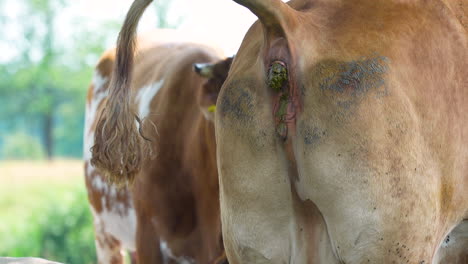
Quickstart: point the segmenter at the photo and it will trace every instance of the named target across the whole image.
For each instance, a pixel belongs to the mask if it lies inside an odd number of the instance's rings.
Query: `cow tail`
[[[131,182],[139,171],[145,158],[152,156],[151,148],[151,144],[140,135],[137,126],[139,120],[133,107],[130,91],[136,43],[136,32],[138,23],[143,13],[152,0],[135,0],[127,14],[117,41],[116,58],[112,76],[109,88],[109,95],[105,106],[99,118],[95,131],[95,144],[92,148],[92,156],[91,163],[102,173],[107,176],[110,181],[121,184]]]

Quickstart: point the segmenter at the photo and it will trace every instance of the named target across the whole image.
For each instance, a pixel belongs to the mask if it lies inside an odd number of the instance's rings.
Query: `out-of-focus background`
[[[128,0],[0,0],[0,256],[22,257],[29,256],[45,258],[66,263],[96,263],[92,217],[89,210],[84,182],[81,158],[83,152],[82,139],[85,99],[94,66],[102,52],[114,44],[122,21],[132,1]],[[233,55],[242,41],[242,37],[255,19],[248,11],[229,0],[156,0],[146,12],[140,24],[140,32],[158,27],[175,28],[201,36],[211,43],[216,43],[225,50],[226,55]]]

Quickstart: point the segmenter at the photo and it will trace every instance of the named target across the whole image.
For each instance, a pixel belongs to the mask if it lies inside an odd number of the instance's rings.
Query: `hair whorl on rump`
[[[135,47],[135,38],[138,22],[147,6],[153,1],[151,0],[135,0],[128,12],[118,38],[116,53],[116,60],[109,88],[109,94],[108,99],[97,123],[95,134],[95,144],[92,148],[92,156],[91,163],[112,182],[119,183],[131,182],[140,169],[144,159],[152,155],[150,144],[138,133],[136,116],[132,108],[132,103],[130,93],[130,89],[133,67]]]

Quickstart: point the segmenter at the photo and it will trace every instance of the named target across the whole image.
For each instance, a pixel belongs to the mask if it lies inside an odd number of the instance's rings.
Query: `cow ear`
[[[214,76],[213,74],[214,64],[210,63],[197,63],[193,64],[193,70],[202,77],[207,78],[213,78]]]
[[[205,106],[200,106],[201,108],[201,110],[205,119],[209,121],[213,122],[215,118],[216,106],[215,104],[211,104],[213,105]]]

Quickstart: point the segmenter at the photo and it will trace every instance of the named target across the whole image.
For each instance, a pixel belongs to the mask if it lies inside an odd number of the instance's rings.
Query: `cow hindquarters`
[[[261,123],[268,119],[260,117],[258,122],[248,122],[233,129],[229,121],[221,120],[217,125],[218,164],[220,181],[221,216],[223,229],[223,237],[227,255],[230,263],[325,263],[330,264],[339,263],[333,253],[326,226],[320,213],[311,201],[301,201],[297,196],[294,186],[296,180],[290,171],[289,164],[283,149],[283,142],[276,136],[273,122]]]

